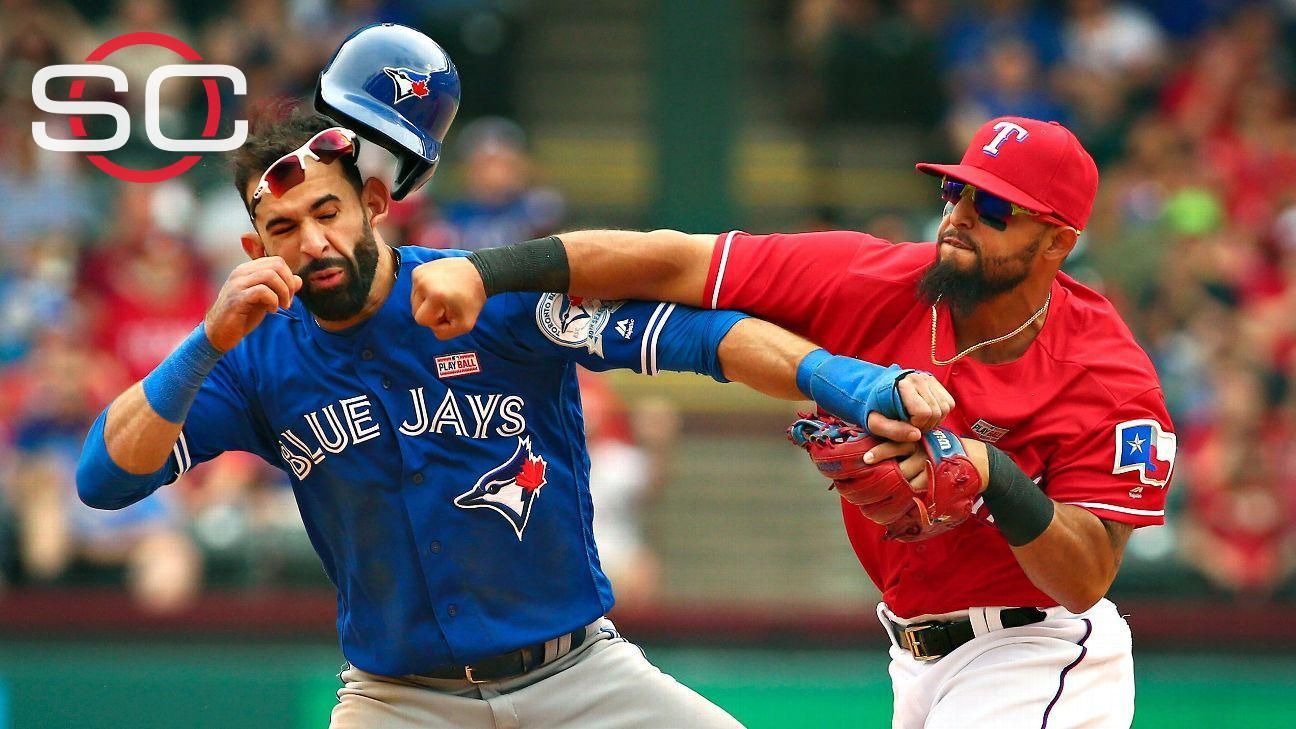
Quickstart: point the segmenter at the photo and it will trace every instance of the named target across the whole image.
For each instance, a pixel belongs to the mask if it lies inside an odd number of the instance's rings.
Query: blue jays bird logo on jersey
[[[1140,419],[1119,423],[1115,429],[1116,449],[1113,475],[1131,471],[1137,471],[1142,484],[1163,487],[1169,482],[1177,449],[1177,439],[1174,433],[1164,432],[1155,420]]]
[[[382,71],[392,79],[395,87],[395,95],[392,103],[396,104],[410,98],[425,98],[430,92],[429,87],[430,73],[421,73],[405,68],[384,67]]]
[[[462,508],[487,508],[498,512],[510,522],[520,541],[529,519],[534,502],[539,496],[540,489],[547,483],[546,474],[548,464],[544,458],[533,454],[530,437],[518,437],[518,445],[513,455],[504,463],[481,476],[472,489],[455,498],[454,504]]]

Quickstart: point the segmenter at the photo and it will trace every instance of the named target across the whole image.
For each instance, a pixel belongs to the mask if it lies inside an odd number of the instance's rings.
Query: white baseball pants
[[[976,637],[940,659],[922,662],[897,645],[892,636],[890,672],[894,694],[893,729],[1118,729],[1132,725],[1135,692],[1130,629],[1111,602],[1105,599],[1078,616],[1060,607],[1047,609],[1044,621],[1023,627],[1003,628],[997,619],[1000,608],[978,608],[949,615],[925,616],[908,620],[898,619],[881,603],[878,607],[879,618],[909,624],[931,620],[971,618]]]

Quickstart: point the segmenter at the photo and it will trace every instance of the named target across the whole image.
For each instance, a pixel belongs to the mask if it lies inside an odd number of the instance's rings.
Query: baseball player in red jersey
[[[857,232],[771,235],[588,231],[560,235],[569,260],[528,263],[570,268],[571,293],[612,298],[654,298],[752,312],[808,337],[831,352],[931,371],[957,401],[942,423],[958,434],[981,481],[967,521],[930,538],[892,539],[864,508],[842,500],[847,535],[865,569],[883,594],[877,614],[890,638],[895,727],[1120,727],[1132,723],[1134,686],[1129,628],[1106,595],[1132,528],[1163,523],[1166,491],[1177,443],[1153,366],[1107,299],[1059,271],[1088,220],[1099,181],[1096,166],[1074,135],[1058,124],[1008,116],[982,126],[958,165],[920,164],[918,170],[938,177],[946,207],[936,242],[894,244]],[[454,260],[440,265],[443,337],[471,328],[486,293],[477,271]],[[891,440],[871,449],[874,463],[894,458],[916,494],[931,486],[917,430],[873,413],[867,425],[873,435]],[[523,261],[528,243],[512,247]]]

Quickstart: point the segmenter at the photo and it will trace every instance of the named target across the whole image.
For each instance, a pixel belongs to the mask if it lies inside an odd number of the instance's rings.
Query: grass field
[[[338,683],[334,675],[341,660],[336,648],[326,644],[267,645],[245,642],[176,644],[6,640],[0,646],[0,729],[243,728],[316,728],[325,726]],[[890,689],[881,652],[817,651],[794,652],[751,649],[689,649],[647,646],[649,657],[665,670],[723,706],[752,729],[811,727],[889,727]],[[1137,728],[1279,729],[1296,725],[1296,656],[1255,656],[1144,652],[1138,655]]]

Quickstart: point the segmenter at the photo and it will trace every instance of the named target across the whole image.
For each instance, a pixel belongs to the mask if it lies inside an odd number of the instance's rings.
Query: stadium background
[[[895,239],[924,239],[940,210],[932,182],[911,170],[916,160],[954,158],[978,122],[1003,112],[1063,120],[1079,134],[1100,163],[1103,183],[1093,225],[1067,269],[1111,296],[1158,366],[1182,446],[1166,526],[1136,532],[1113,595],[1135,628],[1139,727],[1288,727],[1296,713],[1293,524],[1295,514],[1296,318],[1296,118],[1293,114],[1295,2],[1024,0],[706,0],[299,0],[204,3],[175,0],[0,0],[0,727],[322,726],[337,682],[333,600],[281,483],[254,462],[223,458],[134,515],[91,514],[76,507],[70,475],[81,433],[109,396],[147,370],[192,326],[240,253],[235,239],[247,221],[217,158],[162,185],[119,184],[75,156],[42,152],[31,141],[31,73],[50,63],[78,62],[95,45],[126,31],[165,31],[249,75],[252,103],[303,95],[339,38],[365,22],[387,19],[419,26],[447,47],[464,77],[463,107],[446,146],[446,162],[425,194],[393,215],[390,239],[426,245],[485,244],[491,237],[590,226],[765,231],[847,226]],[[794,408],[696,378],[617,376],[587,383],[608,472],[593,485],[617,511],[624,565],[614,577],[624,599],[614,616],[658,664],[755,727],[885,726],[890,696],[872,589],[843,539],[835,502],[780,434]],[[174,82],[163,129],[193,129],[206,114],[197,83]],[[168,53],[136,47],[112,56],[138,87]],[[160,163],[138,136],[112,160],[142,168]],[[224,96],[223,119],[246,117],[245,99]],[[644,473],[638,484],[619,483],[617,472]]]

